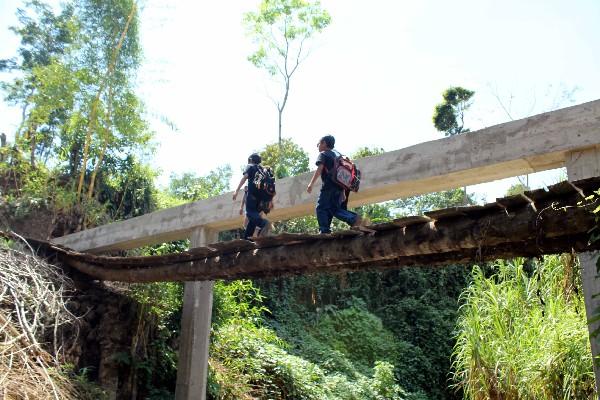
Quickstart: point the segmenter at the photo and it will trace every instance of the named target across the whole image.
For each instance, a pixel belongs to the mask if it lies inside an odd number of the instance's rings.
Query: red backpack
[[[348,157],[344,156],[336,151],[334,151],[335,156],[333,166],[333,168],[328,172],[332,181],[343,189],[355,192],[359,190],[361,174],[360,171],[352,161]]]

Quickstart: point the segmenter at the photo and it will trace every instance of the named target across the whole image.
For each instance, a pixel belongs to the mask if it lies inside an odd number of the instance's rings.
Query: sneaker
[[[367,225],[370,225],[371,222],[369,218],[365,217],[363,217],[359,215],[356,220],[354,224],[351,227],[352,229],[360,231],[373,235],[377,232],[376,231],[371,229],[367,228]]]
[[[270,236],[270,234],[272,229],[272,225],[269,221],[262,229],[260,229],[256,235],[258,237],[263,237]]]

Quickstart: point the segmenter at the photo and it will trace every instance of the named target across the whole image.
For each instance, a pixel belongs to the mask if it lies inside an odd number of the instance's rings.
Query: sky
[[[475,91],[474,102],[466,117],[466,127],[474,130],[547,111],[600,98],[600,0],[459,0],[455,1],[433,0],[406,1],[392,0],[321,0],[332,17],[331,25],[312,42],[311,52],[292,79],[289,101],[284,113],[283,136],[291,138],[311,154],[311,165],[317,157],[316,142],[324,134],[336,136],[336,147],[348,155],[363,145],[393,150],[442,137],[434,128],[431,120],[434,106],[441,101],[441,94],[448,86],[459,85]],[[236,184],[248,154],[277,140],[277,110],[269,96],[276,96],[266,75],[246,60],[253,47],[241,24],[243,13],[257,8],[259,0],[206,1],[202,0],[144,0],[140,26],[145,59],[138,77],[138,92],[146,106],[152,129],[156,132],[156,153],[150,163],[162,171],[159,183],[165,185],[171,173],[194,172],[202,174],[225,164],[232,165]],[[12,57],[19,42],[6,28],[16,23],[14,14],[21,1],[0,0],[0,58]],[[491,200],[504,194],[514,179],[469,187],[481,198]],[[18,111],[0,102],[0,129],[10,137],[19,121]],[[539,187],[557,182],[562,174],[555,171],[531,176],[531,185]],[[176,131],[164,123],[165,118],[175,124]]]

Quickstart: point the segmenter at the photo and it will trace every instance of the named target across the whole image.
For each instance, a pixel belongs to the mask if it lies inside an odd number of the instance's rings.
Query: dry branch
[[[55,348],[61,340],[56,337],[58,326],[72,322],[76,318],[66,309],[64,289],[70,287],[70,281],[61,269],[23,252],[3,247],[0,250],[0,392],[4,398],[29,398],[76,399],[81,397],[77,390],[66,377],[57,372],[58,360],[40,345],[48,337],[52,335]]]

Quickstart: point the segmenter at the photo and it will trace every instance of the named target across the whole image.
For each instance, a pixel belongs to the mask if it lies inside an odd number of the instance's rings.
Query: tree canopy
[[[275,170],[277,179],[289,176],[293,176],[309,171],[309,156],[300,146],[288,138],[284,138],[280,144],[275,143],[267,145],[260,153],[262,160],[262,164],[270,166]]]
[[[464,126],[464,117],[466,110],[468,110],[472,104],[471,100],[475,92],[461,87],[450,87],[443,92],[443,101],[435,106],[433,117],[433,122],[436,129],[442,132],[447,136],[451,136],[469,131]]]

